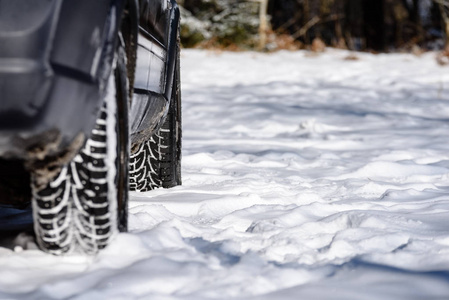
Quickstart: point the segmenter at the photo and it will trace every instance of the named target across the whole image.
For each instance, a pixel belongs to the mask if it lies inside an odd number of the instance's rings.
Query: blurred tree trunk
[[[449,46],[449,1],[447,0],[437,0],[439,1],[435,1],[438,3],[442,19],[443,23],[443,28],[445,35],[445,48],[447,49]]]
[[[371,49],[378,51],[383,51],[386,49],[385,30],[384,11],[385,13],[385,0],[364,0],[363,3],[364,31],[364,35],[366,39],[366,46]]]
[[[331,14],[331,7],[333,3],[334,0],[320,0],[319,10],[319,14],[320,22],[317,27],[317,32],[316,36],[320,38],[326,42],[328,44],[330,43],[331,37],[331,32],[329,32],[329,25],[328,20]]]
[[[334,4],[334,9],[333,13],[338,16],[338,17],[335,22],[335,46],[338,48],[342,48],[346,49],[347,47],[344,36],[343,27],[343,23],[345,18],[344,13],[345,0],[336,0]]]
[[[425,36],[424,29],[422,23],[420,11],[421,11],[420,1],[418,0],[413,0],[413,9],[411,14],[412,18],[412,23],[415,25],[416,29],[417,43],[423,42],[424,38],[424,34]]]
[[[302,26],[304,27],[310,20],[310,9],[309,0],[304,0],[303,3],[303,7],[304,15],[303,22]],[[310,44],[310,36],[307,32],[305,35],[305,42],[306,44]]]
[[[417,25],[421,25],[420,10],[420,4],[419,6],[420,1],[418,0],[413,0],[413,6],[411,14],[412,18],[412,22],[413,22]]]
[[[364,22],[363,13],[364,12],[362,2],[361,0],[347,0],[346,4],[345,13],[346,18],[345,21],[345,35],[348,47],[352,50],[364,50],[364,39],[363,26]]]
[[[259,24],[259,39],[260,37],[259,44],[259,50],[261,50],[265,48],[267,41],[267,33],[268,27],[267,20],[267,14],[268,0],[259,0],[260,2],[259,15],[260,26]]]

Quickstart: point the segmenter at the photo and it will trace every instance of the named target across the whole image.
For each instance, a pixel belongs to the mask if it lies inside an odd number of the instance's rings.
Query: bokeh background
[[[320,50],[324,45],[350,50],[380,52],[441,50],[446,47],[449,28],[449,1],[443,0],[179,0],[182,10],[182,32],[181,36],[184,47],[211,48],[221,48],[229,50],[256,49],[267,51],[273,51],[279,49],[305,49]]]

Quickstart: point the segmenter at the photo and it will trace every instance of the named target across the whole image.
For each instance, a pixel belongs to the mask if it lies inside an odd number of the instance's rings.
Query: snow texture
[[[0,247],[0,299],[154,299],[158,300],[179,299],[408,299],[449,299],[449,68],[436,65],[434,52],[418,57],[406,54],[355,54],[359,59],[345,60],[350,52],[330,50],[316,57],[305,51],[268,54],[244,53],[217,53],[186,49],[182,55],[183,109],[183,187],[131,194],[130,232],[118,236],[111,246],[94,258],[81,256],[55,257],[36,250],[13,251]]]

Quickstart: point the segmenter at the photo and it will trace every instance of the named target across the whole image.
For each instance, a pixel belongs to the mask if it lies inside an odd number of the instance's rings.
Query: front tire
[[[179,47],[175,67],[175,76],[173,82],[172,92],[169,109],[166,118],[157,132],[148,140],[140,145],[135,153],[131,154],[130,159],[130,191],[136,191],[143,192],[159,188],[170,188],[181,184],[181,139],[182,135],[181,104],[180,73],[180,66]]]

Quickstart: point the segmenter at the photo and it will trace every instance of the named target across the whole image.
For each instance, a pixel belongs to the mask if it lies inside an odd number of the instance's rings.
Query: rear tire
[[[126,82],[126,66],[122,47],[117,52],[117,65],[110,76],[102,108],[89,138],[76,156],[66,165],[62,166],[56,176],[43,186],[37,184],[42,181],[41,174],[33,171],[31,183],[34,226],[37,243],[42,250],[57,255],[75,251],[90,254],[94,254],[108,245],[116,234],[127,229],[128,172],[128,138],[127,101],[128,89]]]

